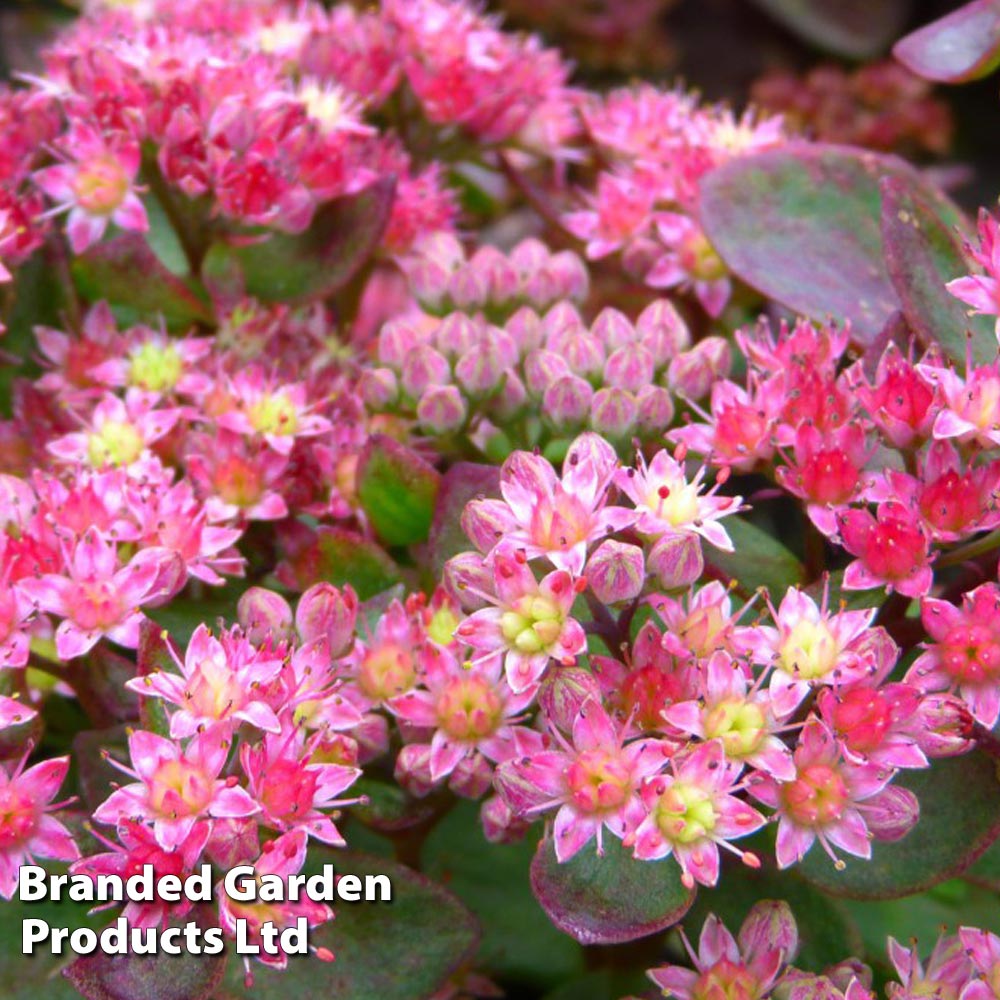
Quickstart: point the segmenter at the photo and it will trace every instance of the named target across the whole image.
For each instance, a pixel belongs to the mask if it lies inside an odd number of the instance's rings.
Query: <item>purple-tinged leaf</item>
[[[882,245],[880,178],[897,178],[948,225],[959,225],[962,220],[950,202],[935,191],[912,166],[897,158],[835,145],[794,143],[782,148],[736,159],[709,173],[701,184],[701,219],[708,237],[731,271],[753,288],[793,310],[818,320],[851,321],[854,341],[863,348],[877,336],[900,304],[887,269]]]
[[[395,182],[393,178],[383,178],[357,194],[331,200],[317,210],[308,229],[299,235],[261,230],[215,242],[209,249],[202,266],[202,277],[212,294],[220,301],[232,302],[247,294],[266,302],[303,303],[323,299],[343,287],[369,258],[377,246],[388,221],[394,196]]]
[[[227,957],[225,953],[211,956],[193,954],[183,951],[179,956],[160,953],[153,955],[110,955],[99,952],[78,958],[63,973],[86,1000],[207,1000],[215,995],[224,975]]]
[[[440,575],[444,565],[453,556],[473,547],[461,527],[460,520],[467,503],[478,497],[499,497],[499,469],[495,466],[460,461],[448,469],[442,477],[428,542],[431,567],[436,577]]]
[[[306,542],[299,542],[279,569],[280,581],[292,589],[303,591],[313,584],[323,581],[339,586],[350,584],[361,600],[365,601],[382,593],[400,581],[399,568],[378,544],[354,531],[332,526],[320,526]]]
[[[147,320],[161,313],[168,326],[181,330],[194,323],[214,323],[213,312],[207,302],[181,277],[169,271],[156,255],[143,235],[135,232],[123,232],[110,239],[100,242],[72,260],[71,268],[76,285],[84,297],[91,301],[106,300],[114,306],[125,307],[136,314],[137,319]]]
[[[893,55],[915,74],[929,80],[946,83],[960,83],[981,78],[993,72],[1000,64],[1000,2],[996,0],[973,0],[973,1],[905,36],[894,46]]]
[[[805,40],[829,52],[850,58],[869,59],[882,53],[904,26],[911,5],[909,0],[755,0],[757,5]]]
[[[425,541],[430,531],[441,477],[429,463],[410,448],[383,434],[375,434],[369,440],[359,460],[357,474],[357,496],[375,532],[382,541],[391,546],[405,546]]]
[[[176,653],[176,645],[160,625],[147,619],[140,626],[139,645],[137,651],[137,676],[144,677],[158,671],[169,673],[177,673],[177,666],[170,652],[172,646]],[[162,699],[142,697],[139,701],[140,724],[143,729],[165,736],[169,735],[169,714]]]
[[[798,869],[808,881],[832,895],[858,899],[897,898],[919,892],[964,872],[1000,837],[1000,777],[996,759],[979,750],[964,756],[934,761],[929,769],[905,772],[894,780],[914,793],[920,802],[921,816],[916,826],[904,837],[891,843],[873,842],[871,861],[845,856],[846,868],[839,872],[817,843]]]
[[[992,317],[969,316],[961,303],[947,291],[944,283],[969,272],[957,236],[912,188],[899,177],[887,177],[880,184],[883,199],[881,224],[887,268],[908,325],[925,347],[939,346],[951,359],[964,364],[967,348],[967,330],[972,332],[972,354],[977,363],[984,364],[993,360],[997,349]]]
[[[680,920],[692,904],[695,893],[682,885],[680,868],[672,858],[655,861],[635,860],[615,837],[604,835],[604,856],[598,856],[593,842],[587,845],[568,862],[558,863],[551,838],[540,842],[531,865],[531,885],[536,898],[555,925],[581,943],[586,945],[623,943],[660,931]]]

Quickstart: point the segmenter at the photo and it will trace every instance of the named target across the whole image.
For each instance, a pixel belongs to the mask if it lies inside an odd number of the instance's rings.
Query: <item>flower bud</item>
[[[654,377],[653,357],[643,345],[633,343],[615,349],[608,358],[604,372],[605,385],[622,389],[634,393],[645,387],[650,387]]]
[[[508,335],[514,340],[519,356],[523,357],[526,353],[541,346],[544,339],[544,332],[542,322],[537,313],[529,307],[525,306],[517,310],[504,325]]]
[[[896,841],[907,835],[919,820],[920,806],[917,797],[909,790],[900,786],[890,785],[864,802],[864,816],[869,830],[878,841],[889,842]]]
[[[430,385],[439,384],[448,384],[451,380],[451,371],[447,359],[428,344],[421,344],[407,354],[402,370],[402,385],[405,392],[413,398],[419,398]]]
[[[665,534],[657,540],[648,556],[648,570],[665,590],[671,590],[686,587],[695,582],[702,574],[704,567],[703,553],[699,537],[691,532]]]
[[[654,302],[645,308],[636,320],[635,328],[640,341],[652,351],[657,367],[665,364],[690,346],[691,338],[689,330],[686,324],[670,301],[662,299]]]
[[[359,391],[365,404],[370,410],[378,412],[384,411],[392,407],[398,399],[399,390],[398,381],[394,372],[389,368],[364,369],[359,380]]]
[[[588,332],[581,332],[574,334],[565,331],[556,337],[550,339],[547,346],[565,357],[572,371],[584,377],[596,377],[602,374],[605,362],[605,352],[602,344],[597,338]]]
[[[515,371],[508,369],[500,391],[493,397],[489,401],[487,410],[490,416],[499,421],[512,420],[523,408],[528,398],[527,392],[522,381]]]
[[[487,396],[498,388],[507,368],[498,347],[492,339],[484,338],[463,355],[456,364],[455,375],[462,388],[471,396]]]
[[[417,259],[406,263],[405,269],[410,291],[424,308],[433,311],[441,307],[446,295],[451,272],[436,262],[428,259]]]
[[[457,795],[461,797],[476,800],[480,799],[492,787],[493,770],[488,761],[478,752],[461,759],[455,767],[448,781],[449,788]]]
[[[252,644],[259,645],[270,639],[274,642],[279,642],[291,635],[293,620],[292,611],[286,600],[279,593],[260,587],[251,587],[242,594],[237,603],[237,619]]]
[[[410,320],[396,319],[388,322],[383,326],[378,336],[377,347],[377,357],[382,364],[388,365],[397,370],[401,370],[409,353],[420,345],[422,339],[420,334]]]
[[[460,312],[454,312],[443,318],[437,328],[434,335],[434,343],[438,350],[451,359],[459,358],[472,348],[481,338],[481,330],[479,325],[471,318]]]
[[[619,440],[627,438],[635,426],[638,414],[638,409],[633,394],[617,388],[602,388],[594,395],[590,409],[590,427],[596,432],[606,437]]]
[[[590,411],[590,405],[594,395],[593,387],[584,379],[576,375],[569,374],[558,378],[544,393],[542,403],[542,414],[558,431],[576,429],[585,422]]]
[[[421,798],[429,794],[435,784],[431,776],[430,762],[431,748],[426,744],[410,744],[401,748],[396,760],[394,770],[394,779],[403,789],[415,797]]]
[[[489,280],[487,275],[469,263],[458,269],[451,277],[448,283],[448,296],[457,308],[467,310],[473,310],[481,308],[488,302],[490,297]]]
[[[470,266],[480,273],[485,280],[488,291],[488,301],[501,303],[510,301],[518,296],[521,282],[518,270],[501,251],[491,245],[485,245],[477,249],[470,261]]]
[[[636,342],[636,330],[625,315],[617,309],[606,307],[596,317],[591,327],[591,332],[600,339],[609,353]]]
[[[210,860],[222,869],[227,870],[247,862],[251,862],[260,855],[260,843],[258,833],[258,823],[254,817],[248,818],[217,818],[212,821],[210,835],[205,847],[205,851]]]
[[[675,411],[672,396],[666,388],[653,384],[641,387],[635,396],[637,407],[637,423],[636,432],[642,437],[646,438],[658,436],[668,428],[673,419]]]
[[[535,237],[528,237],[516,244],[510,252],[509,259],[511,263],[521,275],[526,276],[539,269],[548,265],[550,260],[550,253],[546,245]]]
[[[613,540],[605,540],[591,556],[584,572],[590,587],[597,598],[604,604],[615,604],[632,600],[641,593],[646,577],[645,561],[642,550],[634,545]]]
[[[416,415],[421,428],[432,434],[444,434],[456,431],[464,424],[467,414],[467,407],[459,389],[453,385],[435,385],[428,388],[421,397],[416,408]]]
[[[552,351],[541,349],[531,350],[525,359],[524,365],[525,381],[526,387],[533,397],[541,397],[551,385],[560,378],[572,374],[566,361],[562,356]]]
[[[973,745],[972,733],[974,724],[973,716],[963,701],[952,694],[932,693],[923,697],[915,715],[919,721],[919,728],[916,734],[916,742],[929,758],[958,756],[967,752]]]
[[[552,256],[545,269],[556,286],[556,298],[582,302],[587,298],[589,291],[589,273],[583,260],[579,255],[571,251],[560,251]]]
[[[546,346],[552,347],[551,340],[556,337],[562,335],[567,331],[571,331],[574,335],[586,329],[579,312],[572,303],[563,301],[556,304],[545,314],[542,323]]]
[[[308,588],[303,594],[296,609],[295,620],[296,629],[304,643],[323,637],[327,639],[332,657],[340,656],[348,649],[353,639],[359,603],[357,595],[350,585],[345,585],[341,590],[327,582],[320,582]]]
[[[494,795],[483,803],[480,814],[484,835],[489,842],[500,844],[516,843],[523,839],[530,825],[530,821],[519,817],[499,795]]]
[[[456,555],[447,561],[443,569],[443,584],[464,611],[470,612],[486,606],[487,601],[481,594],[490,593],[493,585],[492,573],[485,566],[482,556],[474,552],[466,552]],[[462,527],[469,535],[469,529],[463,515]],[[494,536],[487,549],[492,547],[496,540]]]
[[[539,705],[546,719],[565,732],[570,732],[582,706],[589,701],[601,702],[601,691],[596,679],[590,671],[577,667],[565,667],[553,672],[546,673],[538,694]]]
[[[741,926],[738,937],[741,953],[749,955],[760,955],[770,951],[782,951],[786,963],[793,961],[799,949],[799,938],[796,921],[788,904],[783,901],[766,900],[756,903],[752,908]]]
[[[449,272],[454,271],[465,262],[465,253],[461,243],[455,236],[445,230],[438,230],[420,238],[414,249],[413,256],[434,262]]]

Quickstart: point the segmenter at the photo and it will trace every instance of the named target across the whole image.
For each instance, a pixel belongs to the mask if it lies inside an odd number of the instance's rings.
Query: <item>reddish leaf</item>
[[[473,546],[460,526],[460,518],[468,502],[478,497],[499,496],[499,469],[495,466],[466,462],[459,462],[447,470],[442,478],[429,537],[431,567],[438,577],[446,561],[460,552],[469,550]]]
[[[1000,63],[1000,2],[996,0],[973,0],[973,1],[909,34],[899,41],[892,50],[895,57],[914,73],[927,79],[947,83],[960,83],[980,78],[992,73]]]
[[[635,860],[616,838],[605,835],[605,854],[598,857],[594,843],[586,845],[575,857],[561,864],[557,861],[551,838],[541,842],[531,864],[531,885],[536,898],[556,926],[584,945],[622,943],[652,934],[679,921],[691,906],[695,893],[682,885],[680,868],[672,858],[652,862]]]

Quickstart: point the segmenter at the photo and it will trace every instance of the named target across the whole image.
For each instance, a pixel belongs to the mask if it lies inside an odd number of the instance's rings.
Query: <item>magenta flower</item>
[[[91,527],[77,543],[69,556],[64,573],[52,573],[21,580],[19,586],[37,607],[64,618],[56,632],[57,653],[63,660],[85,655],[104,635],[127,648],[137,648],[139,627],[143,619],[140,604],[161,595],[159,582],[163,573],[172,578],[172,554],[163,548],[141,549],[125,566],[121,565],[117,546]]]
[[[240,761],[249,781],[250,792],[259,805],[261,822],[281,831],[301,830],[325,843],[343,847],[345,842],[331,817],[320,810],[334,810],[363,800],[357,798],[343,799],[337,797],[358,779],[362,772],[357,767],[314,761],[312,755],[325,733],[319,731],[305,741],[296,728],[288,732],[269,734],[257,745],[243,744],[240,750]]]
[[[503,500],[482,499],[471,501],[462,517],[462,526],[481,552],[488,554],[501,543],[506,550],[522,551],[528,561],[545,556],[557,568],[579,577],[585,567],[588,545],[632,524],[635,512],[620,507],[606,506],[607,494],[618,462],[612,447],[596,434],[586,433],[575,439],[567,454],[561,479],[544,458],[527,452],[514,452],[502,466],[500,486]]]
[[[963,595],[961,607],[935,598],[925,597],[921,606],[921,619],[932,641],[906,673],[906,683],[923,692],[946,690],[956,692],[968,706],[977,721],[988,729],[992,729],[1000,718],[1000,587],[996,584],[986,583]]]
[[[740,647],[748,652],[755,663],[773,666],[769,687],[774,712],[778,718],[787,718],[813,687],[850,683],[873,677],[881,678],[894,662],[895,647],[884,633],[869,628],[876,612],[876,608],[832,613],[828,610],[828,587],[819,605],[803,591],[791,586],[786,592],[778,609],[771,608],[775,626],[758,625],[741,631]]]
[[[679,287],[683,290],[690,289],[708,314],[714,318],[720,316],[729,300],[732,290],[732,284],[727,268],[699,225],[690,216],[664,212],[657,215],[655,229],[664,250],[645,277],[646,283],[654,288],[662,289]]]
[[[946,287],[951,294],[971,307],[972,314],[997,316],[997,334],[1000,338],[1000,245],[997,220],[984,209],[980,209],[978,220],[978,248],[966,241],[966,252],[986,273],[961,277],[947,282]]]
[[[701,493],[705,469],[701,468],[689,483],[683,465],[664,450],[660,450],[648,465],[641,455],[637,456],[638,467],[618,470],[614,481],[636,506],[637,515],[635,527],[641,534],[656,538],[669,534],[690,532],[700,535],[721,550],[731,552],[734,546],[724,528],[718,523],[719,519],[740,510],[741,497],[719,497],[715,495],[721,482],[706,493]]]
[[[139,326],[124,334],[124,356],[113,357],[91,369],[90,377],[96,381],[112,387],[133,387],[149,393],[200,397],[209,392],[213,379],[198,368],[212,352],[212,341],[206,338],[171,338],[164,331]]]
[[[742,1000],[765,1000],[772,995],[781,971],[794,956],[798,946],[798,933],[794,918],[786,904],[767,901],[756,904],[745,919],[737,940],[714,914],[707,918],[702,928],[697,954],[684,936],[683,940],[694,966],[694,970],[679,966],[665,966],[648,971],[648,976],[665,994],[684,1000],[713,1000],[724,997]]]
[[[926,964],[921,962],[915,941],[907,949],[890,936],[888,940],[888,953],[901,984],[889,985],[889,996],[894,1000],[916,1000],[921,997],[938,997],[942,1000],[957,1000],[973,975],[973,966],[963,941],[958,935],[942,936],[938,940]]]
[[[70,833],[64,825],[48,813],[67,804],[69,800],[58,803],[51,802],[65,778],[69,767],[69,757],[53,758],[39,763],[25,770],[24,766],[33,747],[30,743],[12,773],[0,764],[0,896],[9,900],[15,894],[21,865],[37,864],[36,857],[71,862],[79,857],[79,851]]]
[[[517,814],[532,816],[558,807],[553,829],[556,858],[561,862],[569,860],[596,836],[598,854],[603,854],[602,831],[606,828],[621,840],[641,822],[645,812],[639,794],[641,782],[662,770],[670,753],[670,746],[664,741],[646,738],[624,743],[624,728],[616,724],[597,702],[588,702],[579,711],[573,723],[571,744],[557,729],[551,732],[560,749],[541,750],[511,759],[501,764],[497,771],[497,788]]]
[[[478,753],[495,763],[511,755],[515,734],[514,726],[534,699],[536,689],[533,684],[517,694],[503,679],[501,660],[496,657],[487,657],[467,667],[445,649],[424,656],[419,687],[391,699],[387,705],[397,718],[421,730],[433,730],[430,746],[429,765],[431,781],[437,782],[450,775],[463,760]]]
[[[524,692],[537,684],[551,659],[569,667],[586,648],[586,637],[582,627],[569,613],[580,589],[567,571],[555,570],[538,582],[527,563],[498,551],[492,561],[496,606],[476,611],[457,626],[455,636],[488,657],[494,654],[502,658],[508,683],[515,693]]]
[[[170,735],[174,740],[190,736],[201,730],[224,722],[230,730],[241,722],[247,722],[267,732],[280,733],[281,725],[273,710],[262,698],[260,688],[274,679],[282,668],[282,659],[258,652],[241,634],[223,633],[221,640],[214,638],[203,623],[194,632],[188,644],[183,663],[177,662],[180,673],[159,671],[127,681],[126,686],[141,696],[160,698],[179,708],[170,715]]]
[[[1000,936],[987,930],[965,927],[959,927],[959,939],[972,965],[977,978],[973,979],[966,985],[961,994],[961,1000],[995,1000],[1000,994]]]
[[[206,822],[197,823],[180,843],[170,849],[165,849],[157,841],[151,828],[135,820],[122,818],[118,823],[116,832],[120,843],[115,843],[96,831],[90,830],[91,835],[109,848],[108,852],[88,856],[74,863],[70,869],[72,874],[88,875],[96,882],[98,875],[116,875],[126,878],[141,871],[144,864],[153,865],[155,885],[165,875],[185,877],[194,871],[208,840],[211,824]],[[170,903],[158,898],[152,901],[127,901],[123,913],[130,926],[144,928],[164,925],[173,918],[183,918],[191,909],[194,903],[182,898],[179,903]]]
[[[845,866],[832,849],[836,846],[850,854],[867,859],[871,857],[870,834],[863,814],[867,799],[870,803],[886,786],[894,774],[892,769],[873,764],[853,764],[844,760],[839,745],[825,724],[813,717],[803,728],[794,756],[796,775],[792,781],[781,782],[758,773],[748,781],[748,788],[753,796],[778,812],[777,859],[780,868],[786,868],[802,859],[817,839],[840,869]]]
[[[249,816],[260,812],[260,807],[235,778],[219,777],[229,755],[231,741],[224,731],[209,729],[196,734],[185,746],[150,732],[134,730],[128,738],[132,768],[108,758],[120,770],[138,780],[114,791],[94,812],[94,819],[99,823],[114,824],[129,819],[151,822],[156,843],[165,850],[176,850],[187,839],[198,822],[209,817],[230,818]]]
[[[149,228],[146,212],[136,192],[134,181],[140,165],[140,151],[136,142],[122,137],[112,141],[89,126],[75,122],[67,135],[65,145],[70,161],[38,170],[34,175],[34,180],[46,195],[57,203],[49,214],[68,211],[67,234],[73,253],[81,253],[100,240],[111,221],[122,229],[144,232]]]
[[[635,858],[652,861],[673,854],[682,871],[682,882],[691,889],[696,882],[708,886],[716,885],[719,875],[719,846],[731,851],[753,868],[761,864],[755,856],[731,846],[731,840],[751,834],[765,825],[765,817],[734,794],[743,765],[726,758],[721,740],[712,740],[696,747],[680,759],[671,760],[672,774],[661,774],[647,779],[640,789],[646,817],[624,840],[625,846],[634,847]]]
[[[967,366],[967,374],[964,379],[951,367],[928,364],[918,366],[921,373],[939,389],[943,405],[937,414],[933,426],[934,439],[953,439],[961,443],[975,443],[985,449],[994,449],[1000,446],[1000,423],[997,416],[1000,405],[1000,364],[994,363],[977,367]]]
[[[667,722],[684,732],[704,740],[718,740],[728,760],[760,769],[780,780],[788,780],[794,776],[795,770],[789,749],[777,734],[779,725],[772,708],[769,695],[759,690],[759,684],[750,685],[744,668],[723,651],[712,655],[709,660],[701,665],[697,698],[679,702],[665,709],[663,715]]]

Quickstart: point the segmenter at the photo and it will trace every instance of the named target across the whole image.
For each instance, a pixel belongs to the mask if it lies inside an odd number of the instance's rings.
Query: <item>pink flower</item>
[[[634,511],[605,505],[618,460],[611,446],[596,434],[586,433],[575,439],[567,454],[561,479],[544,458],[527,452],[514,452],[502,466],[500,486],[503,500],[474,500],[467,506],[462,518],[463,528],[482,553],[489,554],[501,543],[506,550],[522,551],[528,560],[545,556],[557,568],[579,577],[585,567],[588,545],[631,524],[635,518]]]
[[[210,376],[196,369],[212,351],[212,341],[206,338],[171,338],[163,331],[140,326],[128,331],[124,337],[125,357],[118,356],[105,361],[91,369],[90,376],[96,381],[112,387],[132,387],[151,393],[168,395],[175,394],[198,397],[208,392],[212,384]]]
[[[767,822],[762,815],[734,794],[743,764],[727,759],[721,740],[712,740],[696,747],[680,759],[676,757],[671,761],[672,774],[662,774],[646,779],[641,788],[642,802],[647,814],[642,821],[624,840],[625,845],[634,847],[635,858],[653,860],[673,854],[682,870],[682,881],[691,889],[696,882],[708,886],[716,885],[719,875],[719,846],[732,851],[752,868],[761,865],[755,856],[732,847],[730,840],[751,834]]]
[[[921,962],[915,941],[907,950],[891,936],[888,940],[888,953],[901,985],[890,984],[889,995],[893,1000],[916,1000],[920,997],[937,996],[945,1000],[957,1000],[963,988],[969,981],[973,973],[973,967],[963,942],[958,935],[942,936],[938,939],[926,965]]]
[[[988,582],[963,595],[960,608],[940,599],[925,597],[921,606],[921,619],[932,641],[907,671],[905,681],[921,692],[945,690],[957,692],[980,724],[991,730],[1000,718],[1000,586]]]
[[[596,193],[588,198],[592,207],[567,214],[563,221],[570,233],[586,242],[587,259],[598,260],[620,250],[647,230],[651,224],[654,199],[653,191],[641,178],[602,172],[598,177]]]
[[[110,221],[123,229],[144,232],[149,228],[146,212],[136,192],[134,183],[140,162],[140,150],[135,142],[124,138],[108,139],[89,126],[76,122],[67,134],[64,145],[70,158],[69,162],[41,169],[34,174],[35,183],[58,205],[51,212],[69,211],[67,233],[73,253],[82,253],[101,238]]]
[[[503,680],[500,659],[489,657],[467,667],[446,651],[441,650],[423,657],[424,666],[419,687],[390,700],[388,706],[397,718],[421,730],[433,730],[429,756],[430,778],[437,782],[450,775],[463,760],[479,753],[495,763],[511,755],[516,733],[514,726],[534,699],[535,687],[531,686],[519,693],[513,692]]]
[[[324,734],[320,731],[304,741],[296,728],[288,732],[269,734],[257,745],[243,744],[240,751],[240,761],[249,781],[250,792],[259,804],[261,822],[281,831],[300,830],[325,843],[343,847],[345,842],[331,817],[320,810],[332,810],[362,801],[358,799],[341,799],[337,796],[355,782],[361,773],[359,768],[333,763],[313,762],[312,753]]]
[[[38,607],[63,618],[56,632],[57,653],[63,660],[85,655],[104,636],[128,648],[137,648],[139,626],[143,619],[139,605],[161,595],[159,584],[161,576],[174,577],[171,554],[162,548],[141,549],[125,566],[121,565],[117,546],[91,527],[76,544],[69,558],[64,573],[52,573],[22,580],[19,586]]]
[[[879,504],[875,518],[868,510],[853,509],[836,512],[840,540],[846,550],[857,558],[845,569],[843,587],[850,590],[864,590],[883,586],[909,597],[921,597],[929,591],[933,581],[933,572],[930,564],[929,539],[926,531],[914,512],[899,502],[892,500]]]
[[[637,514],[635,529],[655,539],[667,534],[691,532],[700,535],[721,550],[731,552],[734,546],[724,528],[718,523],[720,518],[738,512],[742,497],[721,497],[714,495],[726,478],[720,474],[720,481],[707,493],[702,493],[701,483],[706,470],[701,467],[692,481],[688,482],[684,467],[665,450],[659,450],[648,466],[641,454],[637,456],[638,468],[619,469],[615,476],[616,485],[635,503]]]
[[[183,748],[179,743],[146,731],[133,731],[128,738],[132,768],[109,758],[110,763],[137,781],[116,790],[94,811],[94,819],[99,823],[114,824],[129,819],[151,822],[156,843],[165,850],[176,850],[187,839],[198,822],[209,817],[228,818],[249,816],[260,812],[260,807],[235,778],[220,778],[228,757],[232,741],[222,729],[208,729],[196,734]]]
[[[197,823],[180,843],[171,849],[165,849],[159,844],[150,828],[135,820],[124,818],[119,821],[116,832],[120,843],[111,842],[98,832],[91,830],[91,835],[109,848],[108,852],[88,856],[74,863],[70,869],[72,874],[88,875],[96,882],[99,875],[116,875],[126,878],[141,871],[143,865],[152,864],[157,889],[161,878],[168,875],[183,878],[194,871],[208,840],[211,824],[206,822]],[[194,905],[183,897],[179,903],[170,903],[160,899],[158,895],[155,900],[142,902],[128,900],[122,914],[133,927],[145,928],[165,924],[172,918],[183,918]]]
[[[937,414],[933,426],[934,439],[954,439],[962,443],[975,443],[987,451],[1000,445],[1000,364],[994,363],[975,367],[967,364],[967,376],[963,379],[953,368],[927,364],[918,365],[920,373],[938,387],[944,405]]]
[[[997,220],[984,209],[980,209],[978,220],[979,247],[974,246],[966,240],[966,253],[984,270],[986,274],[974,274],[949,281],[946,286],[951,294],[971,307],[973,314],[997,316],[997,333],[1000,338],[1000,245]]]
[[[69,757],[53,758],[39,763],[25,770],[24,766],[33,747],[30,743],[12,773],[0,764],[0,896],[10,900],[16,891],[20,866],[27,864],[37,864],[36,857],[71,862],[79,857],[79,851],[70,833],[64,825],[48,813],[63,806],[68,802],[51,803],[69,769]]]
[[[181,673],[159,671],[127,681],[126,686],[141,696],[160,698],[179,708],[170,715],[170,734],[173,740],[191,736],[200,730],[224,722],[231,728],[244,721],[268,732],[280,733],[280,722],[272,709],[261,699],[260,688],[274,679],[282,667],[282,659],[259,654],[239,633],[223,633],[221,641],[213,637],[203,623],[194,632],[188,644],[183,663],[176,661]]]
[[[898,448],[908,447],[929,436],[938,410],[934,383],[925,377],[921,369],[905,359],[894,344],[890,344],[879,360],[873,385],[868,384],[860,364],[849,370],[848,374],[857,399],[888,442]]]
[[[684,936],[684,943],[695,969],[678,966],[665,966],[648,971],[648,976],[665,994],[684,1000],[707,1000],[726,997],[742,1000],[765,1000],[772,995],[781,970],[794,956],[798,946],[798,933],[794,918],[785,903],[761,902],[753,907],[740,929],[738,942],[713,913],[703,924],[697,955]]]
[[[774,710],[778,718],[787,718],[813,687],[854,682],[874,676],[881,679],[894,662],[895,647],[882,630],[869,630],[877,608],[831,613],[828,609],[828,585],[819,604],[803,591],[793,586],[787,590],[778,609],[770,608],[776,626],[759,625],[743,630],[739,642],[757,664],[773,666],[769,687]]]
[[[624,743],[624,728],[615,724],[600,704],[590,701],[580,709],[573,723],[571,744],[558,730],[551,731],[560,749],[542,750],[513,758],[501,764],[497,771],[497,785],[501,794],[515,812],[521,815],[535,815],[558,807],[553,829],[556,858],[561,862],[569,860],[596,836],[598,853],[603,854],[603,829],[622,839],[641,822],[645,813],[638,791],[642,781],[661,771],[670,753],[669,744],[656,739],[644,738]]]
[[[721,315],[730,297],[732,285],[726,266],[709,242],[699,225],[689,216],[673,213],[661,213],[656,216],[656,231],[665,250],[645,277],[646,283],[654,288],[690,288],[709,316],[716,318]]]
[[[240,902],[230,898],[219,883],[218,890],[220,923],[224,931],[231,936],[237,935],[237,921],[245,921],[244,928],[247,942],[261,946],[261,929],[265,923],[269,923],[279,930],[295,925],[298,919],[305,918],[311,929],[333,918],[333,911],[324,904],[314,901],[303,891],[297,900]],[[299,873],[306,859],[308,838],[303,830],[292,830],[265,844],[259,857],[253,862],[254,874],[247,879],[255,879],[259,882],[262,876],[278,876],[287,883],[288,876]],[[261,948],[257,961],[274,968],[282,969],[287,966],[287,954],[270,954]],[[325,962],[334,958],[327,949],[316,949],[313,945],[312,951]],[[248,988],[252,983],[253,978],[249,971],[249,959],[245,958]]]
[[[970,981],[962,991],[961,1000],[995,1000],[1000,994],[1000,936],[989,931],[968,927],[959,927],[959,939],[979,978]]]
[[[768,695],[758,690],[758,683],[750,687],[744,668],[724,652],[716,652],[701,666],[698,698],[679,702],[666,708],[662,714],[668,723],[685,732],[704,740],[715,740],[720,743],[728,760],[760,769],[780,780],[787,780],[794,776],[795,771],[790,752],[777,733],[779,726]]]
[[[794,756],[796,775],[792,781],[780,782],[758,773],[747,783],[751,794],[765,804],[777,810],[779,824],[776,856],[780,868],[786,868],[802,859],[817,839],[840,869],[845,863],[836,857],[833,848],[838,847],[850,854],[866,859],[871,857],[870,835],[863,815],[866,800],[871,800],[886,787],[893,775],[892,769],[872,764],[856,765],[843,760],[839,745],[827,727],[813,717],[803,728]]]
[[[527,563],[498,551],[491,561],[496,595],[495,606],[476,611],[455,629],[456,637],[488,656],[495,653],[503,658],[508,683],[514,692],[521,693],[537,684],[551,659],[568,666],[586,649],[586,637],[582,627],[569,613],[580,591],[570,574],[562,570],[554,570],[538,582]]]

